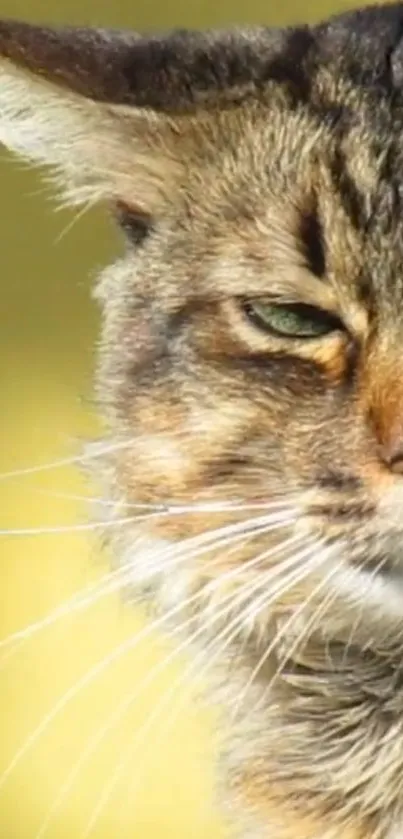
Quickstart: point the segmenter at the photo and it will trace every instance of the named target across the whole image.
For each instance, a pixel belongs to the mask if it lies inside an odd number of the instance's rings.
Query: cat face
[[[105,302],[108,339],[101,374],[102,391],[113,404],[112,424],[131,445],[115,455],[119,489],[129,501],[193,503],[237,501],[249,505],[289,501],[306,533],[340,543],[350,565],[371,575],[379,564],[384,579],[400,561],[403,449],[402,281],[403,233],[398,193],[401,175],[384,174],[388,150],[380,149],[370,122],[377,105],[368,105],[367,115],[338,135],[331,124],[299,108],[294,114],[282,100],[268,124],[265,105],[246,103],[227,114],[209,115],[193,129],[201,132],[196,144],[205,151],[205,162],[185,174],[171,215],[155,225],[119,268],[119,292],[112,308],[108,305],[117,273],[107,274],[100,291]],[[164,537],[180,539],[211,528],[211,512],[201,516],[182,515],[152,526],[152,532]],[[237,558],[250,556],[243,545]],[[218,523],[231,520],[225,512]]]
[[[12,148],[38,162],[52,165],[71,202],[107,200],[126,234],[127,253],[101,277],[97,292],[105,311],[98,393],[116,444],[105,462],[111,492],[126,504],[199,505],[198,509],[161,517],[146,524],[148,536],[178,540],[203,533],[213,525],[238,522],[249,508],[277,517],[277,528],[258,533],[258,542],[267,548],[295,535],[317,545],[333,547],[345,591],[359,597],[360,585],[388,611],[394,597],[399,614],[403,493],[403,155],[403,56],[400,35],[403,5],[346,15],[315,28],[278,31],[262,30],[200,35],[184,34],[145,40],[126,34],[68,30],[57,32],[10,23],[1,25],[0,138]],[[231,562],[246,563],[256,552],[256,540],[244,540],[231,555]],[[225,554],[203,574],[221,573]]]

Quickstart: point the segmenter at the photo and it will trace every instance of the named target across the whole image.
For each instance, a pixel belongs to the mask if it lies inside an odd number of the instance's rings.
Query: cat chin
[[[346,564],[336,570],[331,582],[338,594],[349,606],[356,607],[365,619],[366,612],[370,615],[372,624],[390,622],[395,626],[397,621],[403,626],[403,571],[387,571],[387,573],[374,573],[373,569],[367,570],[363,567],[356,567]]]
[[[191,590],[191,577],[189,568],[185,568],[186,562],[180,563],[181,567],[173,570],[169,568],[169,563],[177,551],[177,545],[167,540],[134,535],[120,553],[120,562],[122,567],[127,569],[125,576],[125,587],[128,591],[133,590],[144,594],[145,600],[150,600],[159,612],[168,614],[172,612],[174,617],[181,604],[185,605]]]
[[[124,570],[124,588],[129,600],[132,591],[136,597],[140,592],[156,612],[164,616],[164,629],[176,632],[180,627],[197,588],[195,582],[194,565],[191,558],[178,561],[178,545],[171,541],[132,533],[125,545],[120,544],[120,563]],[[358,614],[374,630],[374,637],[385,630],[395,631],[398,624],[403,632],[403,571],[389,570],[385,573],[376,573],[371,569],[345,562],[339,564],[331,551],[323,569],[325,576],[332,567],[331,585],[339,604],[345,604],[349,623],[354,623]],[[250,608],[240,624],[240,636],[250,637],[256,634],[264,636],[268,620],[268,614],[262,615]],[[197,601],[200,612],[210,608],[213,614],[214,607],[207,597]],[[333,566],[335,560],[338,567]]]

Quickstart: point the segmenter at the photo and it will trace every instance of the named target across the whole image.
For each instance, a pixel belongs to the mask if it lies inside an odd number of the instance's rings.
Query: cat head
[[[346,14],[314,27],[274,30],[263,28],[201,33],[183,32],[143,37],[127,32],[67,28],[56,30],[7,21],[0,24],[0,141],[29,160],[48,167],[70,203],[105,201],[127,234],[127,251],[120,261],[104,273],[97,291],[105,309],[99,392],[115,443],[105,462],[113,493],[126,504],[199,504],[198,510],[157,518],[147,526],[151,535],[177,540],[237,520],[243,540],[231,558],[247,567],[258,537],[267,555],[261,568],[271,567],[290,532],[302,545],[331,546],[334,552],[330,570],[337,571],[337,585],[351,601],[369,597],[385,614],[401,612],[403,507],[403,4]],[[228,554],[221,550],[219,563],[202,566],[207,576],[226,565]]]

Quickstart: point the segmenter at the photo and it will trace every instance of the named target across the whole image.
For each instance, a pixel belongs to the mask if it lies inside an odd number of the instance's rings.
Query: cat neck
[[[195,634],[188,648],[204,649],[206,661],[205,687],[213,704],[224,710],[220,736],[220,746],[224,801],[227,796],[245,835],[267,839],[348,839],[400,839],[403,811],[403,631],[381,631],[376,611],[367,614],[342,611],[336,601],[312,632],[305,632],[311,618],[308,612],[303,622],[291,621],[286,611],[268,621],[264,633],[249,628],[229,645],[222,645],[217,624],[206,619],[201,602],[188,629]],[[175,574],[166,574],[166,557],[170,544],[152,539],[138,540],[134,552],[132,538],[123,541],[122,561],[126,565],[129,554],[134,562],[131,581],[167,618],[164,628],[183,636],[184,611],[177,607],[189,597],[189,577],[183,568]]]
[[[246,691],[238,675],[227,687],[228,696],[239,690],[244,697],[229,735],[230,748],[226,755],[232,798],[234,788],[248,813],[255,812],[265,826],[272,824],[273,839],[288,839],[297,823],[299,839],[361,839],[386,839],[403,835],[403,644],[379,645],[369,638],[351,640],[352,632],[339,632],[332,638],[327,625],[322,633],[318,628],[299,648],[295,646],[295,637],[284,637],[255,679],[252,691]],[[261,651],[249,649],[243,656],[243,669],[255,673]],[[266,835],[257,828],[256,835]]]

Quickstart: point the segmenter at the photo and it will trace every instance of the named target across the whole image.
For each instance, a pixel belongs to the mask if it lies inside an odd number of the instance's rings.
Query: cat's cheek
[[[183,497],[183,490],[186,483],[185,477],[189,472],[191,461],[190,452],[185,451],[179,440],[165,434],[151,433],[138,435],[131,445],[129,452],[118,466],[118,472],[122,476],[126,493],[130,496],[136,494],[137,498],[152,497],[156,499]]]
[[[337,334],[322,341],[316,342],[312,348],[302,346],[299,353],[300,357],[312,362],[320,368],[329,387],[337,386],[345,382],[348,377],[351,366],[350,358],[347,349],[345,337]]]

